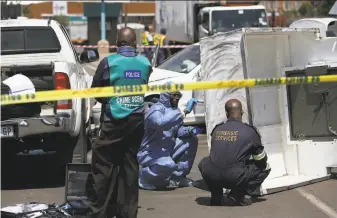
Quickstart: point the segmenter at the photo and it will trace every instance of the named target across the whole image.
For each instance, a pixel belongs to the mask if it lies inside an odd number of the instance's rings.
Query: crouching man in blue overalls
[[[150,190],[161,189],[171,187],[184,187],[193,186],[193,181],[186,178],[192,167],[197,152],[198,140],[196,135],[201,133],[201,129],[196,127],[183,127],[183,121],[184,115],[178,107],[178,103],[182,95],[180,92],[174,92],[170,93],[161,93],[159,101],[151,106],[145,117],[145,131],[141,146],[137,155],[138,161],[141,167],[139,177],[139,187],[143,189]],[[188,102],[184,114],[190,113],[197,100],[193,98]]]

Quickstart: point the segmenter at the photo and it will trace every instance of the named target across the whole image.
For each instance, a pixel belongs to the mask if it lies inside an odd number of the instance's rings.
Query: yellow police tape
[[[154,92],[168,92],[186,90],[202,90],[226,88],[237,88],[259,86],[267,86],[285,84],[289,85],[302,84],[318,83],[337,82],[337,75],[326,75],[324,76],[316,76],[294,77],[269,78],[263,79],[230,80],[226,81],[213,81],[199,82],[180,84],[149,85],[116,86],[100,88],[92,88],[77,90],[63,90],[43,91],[32,94],[23,94],[11,96],[9,95],[1,95],[1,105],[15,104],[36,102],[53,101],[70,99],[75,98],[83,98],[106,97],[119,96],[136,95]]]

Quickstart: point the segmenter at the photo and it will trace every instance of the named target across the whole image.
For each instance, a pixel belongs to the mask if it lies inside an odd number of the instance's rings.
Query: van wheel
[[[82,122],[79,135],[76,137],[66,136],[62,137],[58,137],[59,139],[58,147],[56,152],[57,152],[61,166],[63,166],[67,164],[68,163],[86,163],[87,145],[87,141],[84,126]]]
[[[80,130],[79,135],[77,138],[77,141],[73,144],[75,144],[74,151],[73,149],[72,163],[86,163],[87,161],[88,141],[88,137],[86,129],[86,120],[85,105],[85,101],[82,101],[82,117],[81,126]]]
[[[60,137],[59,140],[57,151],[60,161],[61,165],[65,165],[68,163],[86,163],[87,159],[87,155],[88,145],[86,130],[85,124],[85,120],[84,116],[82,116],[82,120],[80,129],[79,134],[77,137],[72,137],[68,135],[69,136]]]
[[[86,130],[84,121],[82,119],[81,130],[80,128],[80,133],[77,138],[76,142],[74,142],[74,149],[72,153],[72,163],[86,163],[87,161],[87,156],[88,144]]]

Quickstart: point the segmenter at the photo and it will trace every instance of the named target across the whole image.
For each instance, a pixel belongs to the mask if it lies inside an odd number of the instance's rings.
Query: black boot
[[[230,192],[227,197],[228,198],[235,202],[237,204],[241,206],[247,206],[252,205],[252,201],[250,197],[245,195],[236,195]]]
[[[222,195],[217,194],[213,194],[211,195],[210,204],[212,206],[222,206],[223,202],[223,195],[221,194]]]

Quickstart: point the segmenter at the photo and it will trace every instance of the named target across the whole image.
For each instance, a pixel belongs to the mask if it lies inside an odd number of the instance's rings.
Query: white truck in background
[[[172,44],[191,44],[199,42],[201,38],[215,34],[218,32],[225,32],[240,28],[256,26],[259,27],[268,27],[267,13],[265,7],[261,5],[252,5],[252,2],[248,3],[231,1],[169,1],[156,1],[156,32],[159,33],[161,28],[166,28],[167,32],[166,36]]]
[[[1,20],[0,24],[1,30],[1,94],[13,95],[14,92],[27,94],[25,86],[30,86],[30,92],[66,89],[80,90],[91,86],[92,80],[81,64],[96,61],[100,58],[96,50],[86,50],[78,57],[66,29],[55,20],[31,19],[15,19],[13,20]],[[75,99],[6,105],[1,105],[1,143],[2,157],[11,158],[15,155],[22,152],[27,154],[34,150],[55,151],[62,167],[69,162],[86,162],[87,153],[90,148],[87,146],[92,104],[89,98]]]

